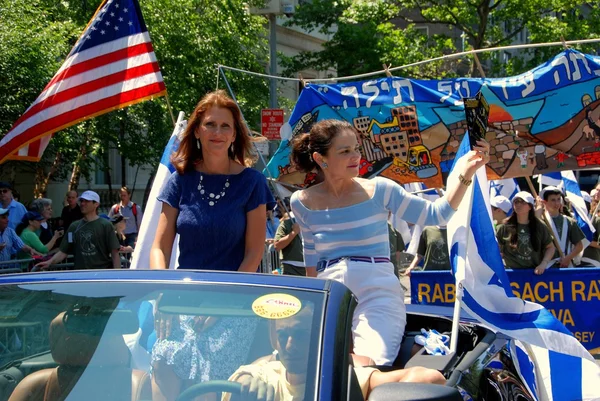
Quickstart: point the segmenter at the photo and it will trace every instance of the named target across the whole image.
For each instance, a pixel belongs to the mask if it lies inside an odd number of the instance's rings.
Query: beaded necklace
[[[202,172],[200,172],[200,178],[199,182],[198,189],[200,193],[200,198],[207,202],[208,202],[209,206],[213,206],[217,204],[219,200],[220,200],[226,195],[226,191],[230,185],[229,181],[229,177],[231,169],[231,167],[229,166],[226,180],[222,189],[216,193],[208,192],[203,184],[203,179],[204,177]]]

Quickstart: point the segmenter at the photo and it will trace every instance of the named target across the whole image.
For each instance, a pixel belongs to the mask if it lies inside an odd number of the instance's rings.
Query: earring
[[[196,139],[197,145],[197,149],[200,149],[201,147],[201,145],[199,140],[198,138]]]
[[[328,164],[324,162],[322,165],[323,168],[327,168],[328,166]]]

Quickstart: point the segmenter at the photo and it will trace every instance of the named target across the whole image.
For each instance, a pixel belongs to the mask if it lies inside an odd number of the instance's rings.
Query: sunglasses
[[[0,193],[4,194],[10,191],[10,189],[9,189],[3,188],[5,189],[2,189],[1,188]]]
[[[4,219],[8,219],[8,212],[7,214],[1,215],[0,214],[0,218]]]

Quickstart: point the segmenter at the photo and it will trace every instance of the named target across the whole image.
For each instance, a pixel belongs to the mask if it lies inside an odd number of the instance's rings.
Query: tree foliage
[[[245,2],[241,0],[142,0],[140,4],[176,118],[180,109],[189,115],[200,98],[206,93],[215,89],[217,82],[215,64],[229,65],[262,73],[268,56],[264,17],[248,15]],[[0,132],[4,134],[35,99],[58,69],[102,0],[0,0],[0,86],[0,92],[8,96],[0,104]],[[18,162],[19,168],[48,171],[57,156],[61,156],[60,168],[53,175],[53,180],[64,181],[76,165],[87,178],[97,169],[106,170],[106,154],[116,148],[130,166],[157,165],[173,128],[166,102],[161,98],[145,102],[89,120],[55,134],[40,163]],[[268,101],[268,83],[262,80],[245,77],[231,76],[231,83],[249,123],[257,125],[261,109]],[[5,168],[16,162],[9,162],[0,167]]]
[[[481,49],[509,45],[523,34],[528,36],[530,42],[558,42],[562,35],[566,40],[596,38],[600,32],[600,12],[582,0],[434,0],[425,2],[421,0],[315,0],[303,4],[290,22],[309,30],[317,30],[332,37],[325,43],[323,51],[303,53],[286,61],[287,74],[307,68],[336,69],[339,76],[350,75],[381,70],[381,64],[405,65],[464,50]],[[483,53],[478,57],[488,67],[487,76],[520,73],[546,60],[557,52],[560,47],[523,49],[507,63],[496,53]],[[479,76],[471,56],[451,61],[444,60],[401,70],[400,75],[418,78],[440,78],[446,76],[466,75]],[[452,38],[445,34],[429,35],[415,27],[424,26],[441,27],[450,32],[459,32],[458,38]],[[583,51],[592,51],[597,45],[577,46]]]

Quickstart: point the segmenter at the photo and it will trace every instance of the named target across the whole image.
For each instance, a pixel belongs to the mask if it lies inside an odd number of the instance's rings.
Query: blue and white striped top
[[[401,186],[386,178],[376,177],[373,197],[363,202],[345,207],[326,210],[311,210],[302,204],[295,192],[291,198],[291,208],[301,229],[305,263],[306,267],[315,267],[320,260],[328,260],[348,256],[390,257],[389,235],[387,223],[389,211],[394,215],[394,220],[400,219],[419,225],[445,225],[455,211],[444,197],[432,202],[406,192]]]

